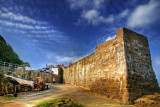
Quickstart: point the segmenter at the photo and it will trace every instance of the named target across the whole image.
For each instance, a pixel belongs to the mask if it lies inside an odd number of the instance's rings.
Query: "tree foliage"
[[[11,46],[7,44],[3,37],[0,35],[0,61],[5,62],[9,62],[15,64],[19,64],[19,65],[23,64],[23,62],[20,58],[19,60],[19,57],[13,50]]]

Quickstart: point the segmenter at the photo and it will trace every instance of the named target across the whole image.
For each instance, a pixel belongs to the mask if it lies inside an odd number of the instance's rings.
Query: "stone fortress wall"
[[[147,38],[144,36],[134,32],[122,27],[116,30],[116,37],[95,47],[95,53],[92,54],[82,59],[67,67],[63,68],[64,72],[63,76],[65,84],[66,83],[70,83],[73,85],[79,86],[90,90],[91,92],[106,96],[106,97],[120,100],[124,103],[132,103],[132,101],[146,94],[151,94],[157,91],[159,87],[153,70],[152,67],[150,52]]]
[[[136,99],[142,96],[142,95],[151,94],[158,91],[159,88],[157,80],[154,72],[152,67],[152,63],[150,51],[147,37],[144,36],[129,30],[125,30],[119,29],[121,33],[122,35],[123,33],[125,44],[125,56],[127,67],[127,85],[129,100],[131,101]]]

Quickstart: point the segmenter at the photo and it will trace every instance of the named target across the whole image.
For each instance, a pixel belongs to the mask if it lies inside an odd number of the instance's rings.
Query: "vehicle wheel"
[[[43,85],[40,85],[40,89],[42,92],[43,88]]]

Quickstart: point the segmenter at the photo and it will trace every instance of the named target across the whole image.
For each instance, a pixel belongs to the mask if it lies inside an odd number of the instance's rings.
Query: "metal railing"
[[[15,64],[8,62],[4,62],[0,61],[0,66],[11,67],[12,68],[16,68],[20,67],[25,68],[25,65],[21,65]]]
[[[13,72],[17,70],[17,69],[26,70],[26,66],[25,65],[21,65],[15,64],[8,62],[4,62],[0,61],[0,73],[2,74],[8,72]]]
[[[100,44],[109,40],[111,40],[111,39],[116,37],[116,31],[114,31],[98,39],[97,40],[97,44]]]
[[[97,40],[97,45],[98,45],[105,42],[110,40],[116,37],[116,31],[114,31],[98,39]],[[70,61],[70,62],[74,62],[73,63],[78,61],[79,60],[80,60],[95,52],[95,47],[93,48],[84,54],[80,55],[80,57],[77,57],[77,58]]]

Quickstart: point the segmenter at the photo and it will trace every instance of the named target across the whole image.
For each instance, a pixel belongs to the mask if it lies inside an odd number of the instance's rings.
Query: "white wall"
[[[60,68],[51,68],[51,70],[55,73],[52,73],[58,75],[58,69]]]

